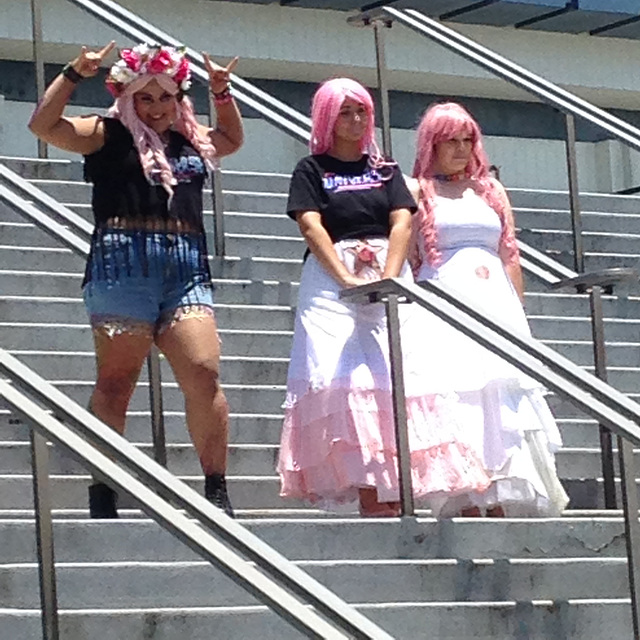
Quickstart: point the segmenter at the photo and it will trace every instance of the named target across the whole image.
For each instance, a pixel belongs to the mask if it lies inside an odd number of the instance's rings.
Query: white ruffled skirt
[[[287,384],[287,392],[278,469],[281,479],[281,495],[304,500],[322,508],[330,508],[357,501],[359,488],[376,488],[379,502],[399,500],[396,447],[391,394],[386,314],[383,304],[362,305],[342,302],[339,297],[340,286],[324,269],[314,256],[310,255],[303,268]],[[463,428],[456,415],[459,400],[453,390],[429,391],[426,376],[431,363],[424,360],[424,352],[417,347],[427,339],[422,315],[418,315],[412,304],[400,308],[401,336],[404,360],[406,402],[414,495],[420,499],[480,494],[490,486],[490,479],[476,451],[464,441]],[[385,264],[388,242],[385,238],[365,241],[341,241],[334,246],[348,270],[362,277],[379,278]],[[410,269],[405,265],[400,277],[412,282]]]

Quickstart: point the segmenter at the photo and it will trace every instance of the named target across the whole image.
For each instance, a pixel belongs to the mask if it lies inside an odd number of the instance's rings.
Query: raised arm
[[[215,129],[203,127],[205,134],[209,136],[220,157],[232,154],[240,148],[244,140],[244,136],[241,115],[235,100],[232,99],[230,91],[230,75],[238,62],[238,57],[234,58],[226,67],[222,67],[211,60],[208,54],[203,52],[205,66],[209,75],[209,79],[211,98],[216,109],[217,121]]]
[[[50,84],[33,114],[29,123],[29,129],[39,138],[59,148],[87,155],[100,149],[104,143],[104,132],[102,122],[98,116],[78,117],[64,117],[64,110],[78,82],[82,80],[96,75],[102,62],[114,48],[116,42],[112,41],[96,53],[83,46],[80,54]]]

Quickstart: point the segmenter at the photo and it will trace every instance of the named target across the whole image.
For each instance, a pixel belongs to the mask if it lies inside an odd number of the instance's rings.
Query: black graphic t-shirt
[[[358,161],[344,162],[326,154],[307,156],[299,162],[293,173],[290,185],[287,214],[295,220],[297,213],[303,211],[318,211],[321,215],[323,224],[333,242],[345,239],[363,239],[369,237],[388,237],[390,232],[390,212],[405,207],[414,213],[416,205],[397,166],[375,169],[369,165],[369,156],[365,155]]]
[[[169,196],[158,179],[153,183],[149,182],[143,172],[138,152],[134,145],[131,133],[118,119],[104,118],[105,144],[98,152],[85,157],[85,178],[93,184],[92,205],[96,226],[100,226],[110,218],[137,220],[155,220],[178,219],[189,223],[192,228],[199,229],[202,223],[202,191],[207,169],[200,155],[182,135],[174,131],[170,131],[170,141],[165,153],[177,184],[173,186],[174,195],[169,204]]]

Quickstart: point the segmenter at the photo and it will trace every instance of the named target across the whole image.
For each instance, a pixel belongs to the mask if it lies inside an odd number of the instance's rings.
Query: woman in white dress
[[[340,290],[389,276],[413,280],[406,258],[415,203],[395,162],[382,157],[375,142],[373,103],[367,90],[352,79],[338,78],[323,83],[313,100],[311,155],[299,161],[291,180],[287,213],[296,220],[310,250],[302,272],[289,371],[279,463],[282,496],[304,500],[325,509],[358,501],[362,516],[395,516],[399,513],[396,451],[390,381],[386,319],[383,304],[363,305],[345,303],[339,298]],[[448,422],[447,398],[422,392],[424,364],[409,354],[404,362],[414,495],[425,496],[439,492],[480,490],[488,487],[488,478],[474,452],[435,439]],[[401,334],[405,345],[422,340],[420,323],[408,322],[411,315],[403,309]]]
[[[418,129],[416,158],[410,187],[419,207],[414,219],[410,258],[417,281],[436,280],[458,292],[460,298],[509,325],[516,332],[530,334],[523,306],[523,282],[515,236],[513,215],[505,189],[491,176],[479,126],[463,107],[455,103],[433,105],[424,115]],[[437,496],[431,502],[436,515],[538,516],[559,514],[569,502],[555,470],[554,452],[561,446],[560,436],[539,384],[473,341],[438,320],[430,318],[428,337],[432,373],[425,378],[429,388],[440,393],[451,392],[458,396],[452,424],[459,438],[478,452],[491,479],[488,490]]]

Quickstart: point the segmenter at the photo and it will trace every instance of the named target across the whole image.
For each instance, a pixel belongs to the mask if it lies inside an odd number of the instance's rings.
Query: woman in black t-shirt
[[[278,471],[281,477],[281,494],[325,507],[357,501],[362,516],[394,516],[400,513],[385,313],[382,305],[354,305],[340,301],[339,290],[382,278],[399,277],[412,280],[406,257],[415,203],[396,163],[382,157],[375,142],[373,104],[369,93],[355,81],[341,78],[325,82],[315,93],[312,110],[312,154],[299,162],[292,176],[287,213],[296,220],[310,250],[302,274],[289,373]],[[419,496],[431,493],[429,423],[439,416],[436,405],[420,393],[419,366],[405,360],[405,379],[414,493]],[[405,335],[408,328],[415,334],[416,326],[403,315],[403,341],[423,338]]]
[[[120,51],[120,58],[107,75],[107,87],[116,98],[108,117],[64,117],[64,109],[79,81],[96,75],[102,62],[114,47],[113,41],[97,53],[84,49],[51,83],[31,119],[30,128],[38,137],[58,147],[85,155],[85,175],[94,184],[92,202],[95,224],[83,292],[93,331],[97,358],[97,382],[90,403],[92,412],[120,433],[124,433],[126,411],[142,365],[154,341],[164,352],[184,393],[187,423],[205,475],[205,496],[232,516],[225,480],[228,408],[218,380],[219,349],[202,216],[202,190],[207,168],[214,169],[216,159],[239,149],[243,138],[241,118],[230,91],[229,78],[237,59],[223,69],[205,57],[212,97],[217,111],[217,129],[211,129],[197,123],[191,102],[185,94],[190,84],[190,65],[183,49],[142,45]],[[89,487],[90,516],[100,518],[117,517],[115,492],[100,482]]]

